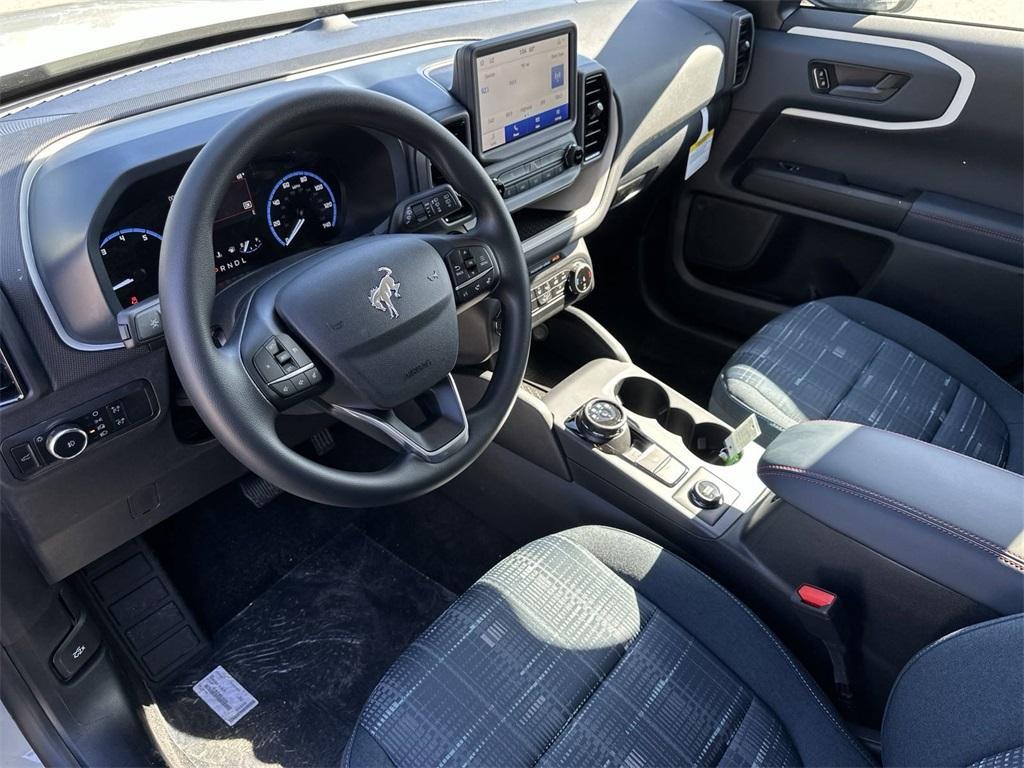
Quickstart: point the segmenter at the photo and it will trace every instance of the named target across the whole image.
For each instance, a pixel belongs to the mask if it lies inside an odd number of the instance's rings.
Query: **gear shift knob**
[[[630,446],[630,433],[625,412],[619,404],[611,400],[600,398],[596,398],[587,402],[577,413],[574,420],[576,431],[586,440],[602,448],[619,454]]]

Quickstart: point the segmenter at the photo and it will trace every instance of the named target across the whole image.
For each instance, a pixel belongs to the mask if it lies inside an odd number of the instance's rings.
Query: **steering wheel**
[[[346,87],[308,87],[259,103],[233,119],[210,140],[191,163],[172,201],[161,247],[159,283],[165,338],[176,371],[197,412],[220,443],[251,471],[292,494],[329,505],[357,507],[385,505],[412,498],[439,487],[471,464],[493,440],[513,405],[526,366],[531,330],[528,273],[515,226],[492,181],[465,147],[434,119],[397,99],[368,90]],[[211,333],[215,287],[213,224],[221,200],[238,169],[245,167],[268,141],[300,128],[332,124],[381,131],[425,152],[476,211],[476,224],[470,232],[440,235],[390,234],[369,236],[320,250],[269,276],[250,293],[226,340],[215,341]],[[491,380],[483,398],[467,412],[452,377],[459,345],[456,292],[449,269],[452,254],[472,256],[479,284],[468,288],[501,301],[501,342]],[[298,454],[282,441],[275,427],[279,414],[299,404],[316,406],[399,450],[393,463],[378,472],[353,472],[327,467]],[[398,417],[415,402],[416,422]]]

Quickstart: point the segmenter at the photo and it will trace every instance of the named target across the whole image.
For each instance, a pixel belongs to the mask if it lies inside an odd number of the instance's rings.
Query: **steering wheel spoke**
[[[434,464],[443,462],[465,446],[469,437],[469,425],[464,406],[452,375],[448,374],[445,378],[411,401],[393,409],[377,410],[354,408],[333,404],[321,398],[317,401],[325,411],[383,442],[427,463]]]

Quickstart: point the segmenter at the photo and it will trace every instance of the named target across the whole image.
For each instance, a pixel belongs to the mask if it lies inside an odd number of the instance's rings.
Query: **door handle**
[[[832,96],[878,102],[887,100],[897,93],[910,79],[909,75],[881,70],[876,68],[830,62],[814,61],[809,64],[809,77],[812,90],[817,93]]]

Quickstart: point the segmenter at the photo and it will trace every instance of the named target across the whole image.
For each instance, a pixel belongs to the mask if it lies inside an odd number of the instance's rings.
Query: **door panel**
[[[879,301],[937,328],[997,370],[1012,376],[1019,368],[1024,336],[1024,146],[1024,32],[802,8],[788,17],[782,30],[758,29],[749,82],[736,94],[727,121],[717,129],[710,163],[685,184],[676,209],[675,255],[669,273],[673,312],[680,321],[743,339],[775,314],[796,303],[821,296],[852,294]]]

